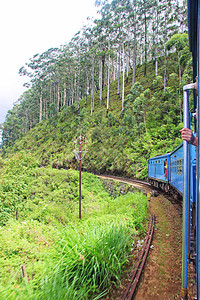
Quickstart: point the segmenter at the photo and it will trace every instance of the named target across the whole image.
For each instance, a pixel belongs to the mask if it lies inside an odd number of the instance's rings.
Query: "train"
[[[174,197],[178,198],[182,198],[183,194],[183,165],[184,161],[183,152],[183,143],[178,146],[175,150],[169,153],[151,158],[148,161],[148,179],[151,185],[161,189],[167,193],[171,193]],[[190,144],[190,155],[191,159],[190,168],[191,168],[190,172],[191,176],[190,175],[191,180],[190,187],[191,188],[190,193],[190,199],[192,203],[196,203],[196,188],[195,190],[196,184],[196,147]]]
[[[200,300],[200,149],[200,108],[199,83],[198,79],[200,72],[200,0],[187,0],[188,10],[188,30],[190,50],[192,54],[193,64],[193,82],[183,87],[183,113],[184,127],[191,129],[191,121],[194,127],[194,134],[197,138],[197,148],[185,141],[172,152],[150,158],[148,161],[148,177],[149,181],[152,185],[176,196],[182,198],[182,217],[183,221],[182,232],[182,275],[181,298],[184,300],[188,300],[188,264],[194,262],[196,277],[196,299]],[[189,109],[189,98],[191,94],[190,90],[192,90],[193,106],[192,114]]]

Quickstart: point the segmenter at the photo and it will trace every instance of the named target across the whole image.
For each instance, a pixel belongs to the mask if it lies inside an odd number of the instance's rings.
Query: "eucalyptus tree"
[[[3,145],[7,146],[11,146],[14,141],[18,138],[20,137],[21,129],[20,124],[20,120],[18,117],[18,109],[16,104],[12,109],[13,110],[9,110],[6,116],[5,123],[4,121],[4,126],[2,136]]]
[[[173,13],[174,19],[174,20],[178,26],[177,28],[177,32],[173,32],[176,33],[182,33],[187,32],[187,27],[188,29],[187,22],[188,19],[187,14],[187,0],[172,0]]]
[[[169,50],[175,48],[178,60],[178,65],[179,83],[179,97],[180,115],[180,122],[182,122],[182,114],[181,95],[181,79],[182,75],[181,64],[181,60],[184,55],[189,56],[189,47],[188,36],[186,33],[181,33],[183,34],[176,34],[171,37],[167,42],[166,44],[166,48]],[[186,54],[187,52],[188,54]]]
[[[137,37],[138,19],[138,1],[136,0],[127,0],[126,8],[128,12],[128,18],[130,31],[132,43],[133,52],[132,59],[132,67],[133,71],[132,80],[132,87],[135,83],[136,72],[137,54]]]
[[[129,59],[130,61],[129,52],[129,43],[130,37],[129,39],[130,34],[128,18],[129,16],[129,12],[127,9],[127,2],[124,0],[116,0],[112,2],[112,9],[114,13],[114,17],[113,18],[115,37],[115,41],[118,45],[118,48],[120,52],[118,54],[119,59],[118,62],[119,63],[118,68],[118,87],[119,87],[119,76],[120,66],[122,66],[122,76],[121,74],[122,82],[121,96],[122,100],[122,111],[124,107],[124,99],[125,77],[125,70],[127,71],[126,74],[127,74],[126,81],[128,81],[129,65]],[[118,92],[119,92],[119,88],[118,88]]]
[[[158,24],[159,28],[158,32],[159,38],[159,42],[161,50],[161,52],[159,56],[163,55],[164,57],[164,71],[163,69],[164,75],[164,90],[166,89],[168,77],[167,70],[167,66],[168,52],[166,46],[166,44],[169,39],[173,34],[178,33],[179,28],[179,24],[176,18],[175,8],[173,4],[174,4],[174,0],[168,0],[160,1],[162,0],[157,0],[157,3],[159,11],[159,20]]]
[[[24,67],[20,68],[19,73],[21,75],[27,75],[30,79],[30,84],[34,89],[38,96],[39,106],[39,119],[40,123],[42,121],[43,111],[43,88],[45,85],[45,81],[49,76],[48,68],[55,63],[57,57],[58,57],[59,53],[59,49],[57,48],[50,48],[50,49],[40,55],[38,54],[34,55],[33,58],[31,58],[29,63],[26,63],[26,67]]]
[[[73,52],[74,70],[74,88],[75,102],[78,102],[78,109],[80,112],[80,97],[81,99],[80,92],[80,83],[81,65],[81,59],[82,49],[84,42],[81,31],[80,31],[72,38],[71,43],[72,47],[73,45]]]
[[[121,87],[122,109],[124,105],[124,98],[125,74],[128,82],[129,70],[130,66],[133,70],[132,84],[134,85],[135,81],[136,65],[138,63],[139,55],[141,55],[141,60],[144,64],[144,75],[147,71],[147,62],[153,58],[155,62],[155,75],[158,76],[158,58],[164,62],[159,75],[164,75],[164,88],[166,88],[167,82],[167,56],[169,49],[167,42],[173,34],[182,32],[186,29],[185,18],[185,0],[115,0],[111,1],[105,0],[96,0],[95,4],[100,8],[99,12],[101,17],[88,26],[84,26],[63,49],[52,48],[41,54],[37,54],[23,67],[19,71],[20,75],[28,75],[30,82],[24,85],[32,88],[25,94],[23,94],[18,103],[14,108],[14,113],[8,115],[8,123],[11,123],[12,118],[19,117],[23,125],[19,130],[22,134],[31,128],[38,122],[50,116],[55,113],[56,114],[65,106],[71,106],[76,100],[80,109],[80,99],[85,95],[86,102],[88,94],[91,94],[91,116],[94,110],[94,93],[98,88],[100,91],[100,106],[102,103],[102,90],[107,84],[107,96],[106,107],[108,113],[110,104],[110,82],[115,79],[116,69],[118,73],[118,94],[120,94],[120,77],[121,79]],[[181,78],[181,63],[182,55],[181,53],[179,64],[179,78]],[[10,133],[11,139],[16,138]],[[14,131],[17,137],[17,130]]]
[[[39,105],[38,100],[34,93],[32,89],[30,89],[25,92],[22,95],[19,99],[19,100],[15,102],[13,109],[8,111],[6,118],[4,122],[3,134],[2,136],[4,145],[12,145],[12,144],[15,140],[20,138],[25,134],[38,123],[39,119],[38,113]]]
[[[94,109],[94,101],[95,83],[95,62],[96,46],[97,45],[95,36],[94,32],[95,33],[93,26],[89,26],[91,27],[84,28],[83,34],[85,41],[85,47],[90,63],[88,66],[89,67],[90,65],[91,69],[91,78],[89,78],[89,81],[91,89],[91,116],[92,116]]]
[[[107,44],[107,36],[105,23],[105,19],[103,17],[102,19],[94,21],[96,25],[94,28],[95,35],[96,39],[96,55],[99,59],[99,86],[100,94],[99,92],[100,105],[102,105],[102,91],[105,85],[105,64],[106,60]]]
[[[154,7],[155,1],[153,0],[143,0],[138,2],[138,11],[140,23],[140,27],[141,43],[140,45],[142,49],[142,56],[144,52],[144,75],[146,75],[147,69],[148,54],[149,36],[150,25],[152,10]]]
[[[101,16],[101,20],[99,21],[96,20],[97,25],[96,29],[103,35],[100,39],[100,48],[98,53],[100,54],[101,58],[100,72],[101,72],[99,77],[100,79],[100,84],[103,88],[104,84],[104,79],[105,73],[104,69],[106,62],[106,57],[107,59],[107,99],[106,104],[107,112],[108,114],[109,106],[110,82],[110,74],[111,54],[111,48],[112,40],[111,42],[112,26],[112,17],[111,6],[108,2],[108,1],[96,1],[96,5],[98,2],[98,6],[104,4],[101,8],[100,12]],[[100,94],[102,94],[102,91],[100,91]],[[100,103],[101,101],[101,96],[100,98]]]

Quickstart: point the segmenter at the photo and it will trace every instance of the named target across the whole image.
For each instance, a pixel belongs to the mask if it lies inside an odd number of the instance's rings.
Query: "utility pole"
[[[79,163],[79,219],[81,219],[81,174],[82,160],[86,153],[87,152],[86,145],[88,141],[87,142],[87,137],[81,136],[81,135],[77,138],[75,138],[75,154],[76,158]],[[81,146],[85,146],[85,148],[83,151],[83,147]]]

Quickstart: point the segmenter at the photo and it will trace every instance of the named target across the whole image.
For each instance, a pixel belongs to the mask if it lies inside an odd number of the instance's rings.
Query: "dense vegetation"
[[[0,254],[1,274],[0,299],[86,299],[106,293],[113,282],[119,284],[120,278],[131,251],[131,243],[146,230],[145,222],[148,214],[146,197],[132,188],[115,184],[109,184],[111,194],[104,188],[104,184],[96,176],[83,172],[82,185],[82,219],[78,220],[78,172],[71,170],[60,170],[49,168],[40,168],[37,161],[33,160],[32,156],[22,153],[5,161],[1,169],[0,213],[1,225],[0,235],[1,239]],[[28,277],[21,279],[20,266],[25,264]]]
[[[143,65],[140,71],[145,76],[145,81],[149,81],[149,74],[158,79],[161,88],[165,91],[169,83],[170,78],[180,84],[186,51],[184,50],[185,44],[176,36],[173,43],[166,44],[173,35],[185,33],[187,29],[187,14],[185,1],[169,0],[162,1],[158,0],[139,1],[135,0],[119,0],[107,1],[94,1],[99,8],[100,19],[92,20],[79,31],[70,42],[60,48],[52,48],[41,54],[36,54],[19,71],[20,75],[28,76],[26,85],[29,89],[20,98],[8,115],[4,125],[3,138],[4,145],[9,145],[26,133],[38,123],[46,119],[50,120],[64,108],[76,103],[80,113],[80,102],[83,98],[86,103],[90,102],[90,114],[96,111],[97,105],[106,105],[107,113],[112,111],[110,104],[112,100],[110,86],[111,82],[117,81],[115,91],[119,100],[118,108],[123,110],[125,98],[127,91],[125,84],[129,81],[130,89],[136,81],[136,66]],[[168,51],[173,45],[176,50],[176,64],[173,72],[168,68],[172,61]],[[97,90],[100,90],[95,102],[94,95]],[[153,66],[148,70],[148,64],[152,60]],[[90,100],[87,95],[91,95]]]
[[[180,107],[182,100],[179,104],[179,79],[177,73],[178,64],[176,53],[172,53],[170,57],[170,62],[167,69],[169,74],[168,85],[164,92],[162,77],[152,75],[153,61],[147,63],[147,76],[143,75],[143,65],[137,68],[135,85],[131,87],[132,84],[131,79],[125,86],[126,97],[124,103],[124,108],[122,112],[120,106],[121,101],[117,93],[117,80],[110,85],[110,110],[107,114],[106,107],[106,88],[102,91],[103,103],[101,106],[98,100],[99,92],[95,93],[95,102],[96,108],[91,117],[90,112],[90,105],[85,104],[84,98],[80,102],[80,108],[76,102],[69,107],[65,107],[57,114],[48,119],[41,122],[20,139],[16,140],[14,144],[5,148],[5,152],[7,156],[13,152],[25,149],[39,160],[41,166],[51,166],[55,168],[77,168],[74,151],[74,139],[81,134],[88,136],[87,153],[83,161],[83,168],[90,172],[99,173],[106,173],[124,175],[131,177],[144,178],[147,176],[147,160],[151,156],[167,152],[172,150],[181,143],[180,133],[179,131],[182,127],[182,108],[180,112]],[[187,57],[191,57],[187,46],[187,50],[185,60],[182,60],[183,65],[182,70],[182,84],[188,81],[191,75],[190,62]]]
[[[100,7],[100,19],[94,20],[78,32],[70,42],[61,49],[50,49],[41,55],[37,54],[20,71],[20,75],[26,75],[30,76],[29,89],[21,97],[18,102],[8,114],[4,124],[3,137],[4,153],[8,154],[26,149],[40,161],[40,165],[45,166],[49,165],[58,168],[66,168],[75,167],[74,144],[74,138],[80,134],[88,136],[88,152],[84,159],[83,168],[90,172],[118,174],[132,177],[147,178],[147,160],[150,156],[173,150],[181,142],[179,130],[182,126],[182,85],[192,80],[192,62],[188,44],[185,6],[176,1],[171,0],[161,1],[139,1],[115,0],[113,1],[96,1],[96,5]]]

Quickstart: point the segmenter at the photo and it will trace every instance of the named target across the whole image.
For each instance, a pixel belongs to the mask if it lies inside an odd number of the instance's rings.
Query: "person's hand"
[[[192,130],[191,130],[187,128],[184,128],[181,130],[180,131],[182,135],[182,139],[190,143],[191,144],[195,145],[196,147],[197,145],[197,139],[193,134]]]

